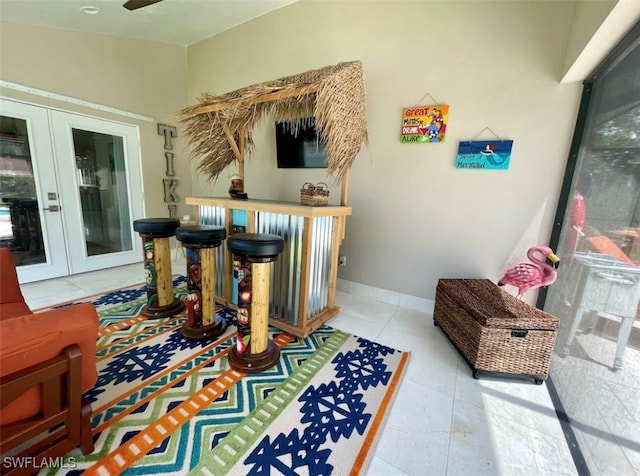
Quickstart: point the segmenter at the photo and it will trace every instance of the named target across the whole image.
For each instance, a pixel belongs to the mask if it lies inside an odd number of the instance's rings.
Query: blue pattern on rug
[[[274,419],[282,412],[288,411],[284,425],[276,425],[270,433],[266,426],[255,432],[253,444],[245,446],[237,454],[234,464],[242,466],[231,474],[265,475],[274,473],[324,475],[335,474],[338,460],[345,457],[354,459],[344,443],[347,439],[367,436],[380,404],[365,391],[375,387],[384,394],[402,353],[388,347],[338,331],[327,326],[322,326],[305,338],[293,338],[281,348],[281,359],[271,368],[259,373],[246,375],[219,395],[166,438],[156,441],[143,458],[124,469],[121,474],[184,474],[193,469],[195,475],[201,466],[209,461],[208,454],[228,455],[224,449],[238,440],[233,437],[239,427],[248,428],[256,418],[246,418],[255,410],[267,408]],[[180,328],[185,319],[184,313],[165,321],[139,319],[137,315],[145,299],[146,284],[77,301],[93,303],[99,311],[102,330],[98,350],[99,380],[85,396],[94,406],[92,421],[96,449],[92,455],[82,457],[77,449],[72,453],[78,469],[54,471],[50,474],[80,474],[134,438],[198,391],[218,379],[229,367],[224,353],[235,341],[234,330],[218,341],[188,341],[181,336]],[[299,385],[279,408],[262,406],[284,388]],[[222,307],[215,312],[231,326],[236,324],[235,311]],[[184,287],[173,289],[178,299],[184,298]],[[282,331],[270,326],[269,333],[272,339]],[[184,276],[174,279],[175,286],[185,282]],[[217,470],[213,474],[228,474]]]
[[[359,350],[338,353],[331,362],[334,366],[335,375],[339,382],[323,383],[316,387],[310,385],[297,400],[302,403],[300,422],[307,424],[301,437],[297,428],[287,434],[281,433],[272,440],[269,436],[264,437],[244,461],[244,465],[249,465],[247,475],[270,475],[272,470],[288,475],[298,475],[297,469],[304,468],[311,474],[322,476],[332,474],[334,467],[328,461],[332,451],[323,447],[328,438],[335,443],[342,438],[350,438],[353,432],[363,435],[372,417],[371,413],[364,412],[367,406],[363,401],[364,394],[359,391],[380,385],[387,385],[392,374],[382,356],[394,354],[396,350],[360,337],[357,341],[359,345]]]

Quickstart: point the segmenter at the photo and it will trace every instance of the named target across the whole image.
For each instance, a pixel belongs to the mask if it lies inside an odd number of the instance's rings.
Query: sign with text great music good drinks
[[[445,136],[449,106],[447,105],[437,105],[433,106],[422,106],[403,109],[401,135],[401,143],[406,143],[443,142]]]

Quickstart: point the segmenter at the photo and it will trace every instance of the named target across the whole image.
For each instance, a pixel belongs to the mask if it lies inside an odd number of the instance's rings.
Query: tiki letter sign
[[[165,174],[168,176],[174,176],[175,174],[174,170],[173,169],[173,158],[174,154],[170,152],[165,152],[164,155],[165,155],[166,163],[166,170]]]
[[[171,138],[175,138],[177,136],[176,127],[163,124],[158,124],[158,135],[164,135],[165,140],[164,147],[165,150],[171,150],[173,149],[172,145]]]
[[[174,152],[167,152],[173,150],[172,138],[178,137],[176,127],[158,123],[158,134],[164,136],[164,154],[166,165],[165,175],[169,177],[175,176],[173,165]],[[177,218],[177,207],[178,197],[175,190],[178,184],[178,180],[171,178],[163,178],[164,196],[164,202],[168,203],[169,217],[172,218]]]
[[[174,179],[165,178],[163,179],[164,189],[164,201],[167,203],[173,203],[178,201],[178,198],[176,194],[175,189],[177,186],[178,181]]]

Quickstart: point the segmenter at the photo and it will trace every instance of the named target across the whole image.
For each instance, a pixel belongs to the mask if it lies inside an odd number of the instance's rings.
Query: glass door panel
[[[0,246],[6,246],[11,249],[20,281],[27,282],[61,276],[68,274],[65,246],[53,157],[49,132],[49,122],[46,109],[0,98]]]
[[[53,133],[62,190],[71,192],[61,195],[69,246],[69,259],[72,274],[141,261],[140,241],[135,239],[131,221],[143,217],[143,197],[138,146],[138,132],[136,127],[59,111],[51,111]]]
[[[73,128],[72,132],[77,172],[78,190],[81,206],[84,229],[85,249],[87,256],[91,256],[132,250],[132,238],[130,230],[130,218],[125,167],[123,137]]]
[[[36,193],[35,180],[29,147],[29,140],[26,120],[7,116],[0,116],[0,240],[11,247],[13,256],[17,266],[42,263],[46,262],[42,233],[38,212],[39,208]]]

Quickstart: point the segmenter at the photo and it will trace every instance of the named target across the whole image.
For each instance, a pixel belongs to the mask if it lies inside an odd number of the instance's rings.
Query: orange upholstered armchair
[[[8,248],[0,248],[0,454],[6,455],[8,451],[42,433],[53,430],[42,442],[34,456],[41,458],[61,456],[79,445],[85,455],[94,451],[90,423],[91,406],[82,399],[82,394],[91,388],[97,380],[95,356],[98,331],[98,317],[95,309],[90,303],[74,305],[34,314],[26,305],[18,283],[14,261]]]

